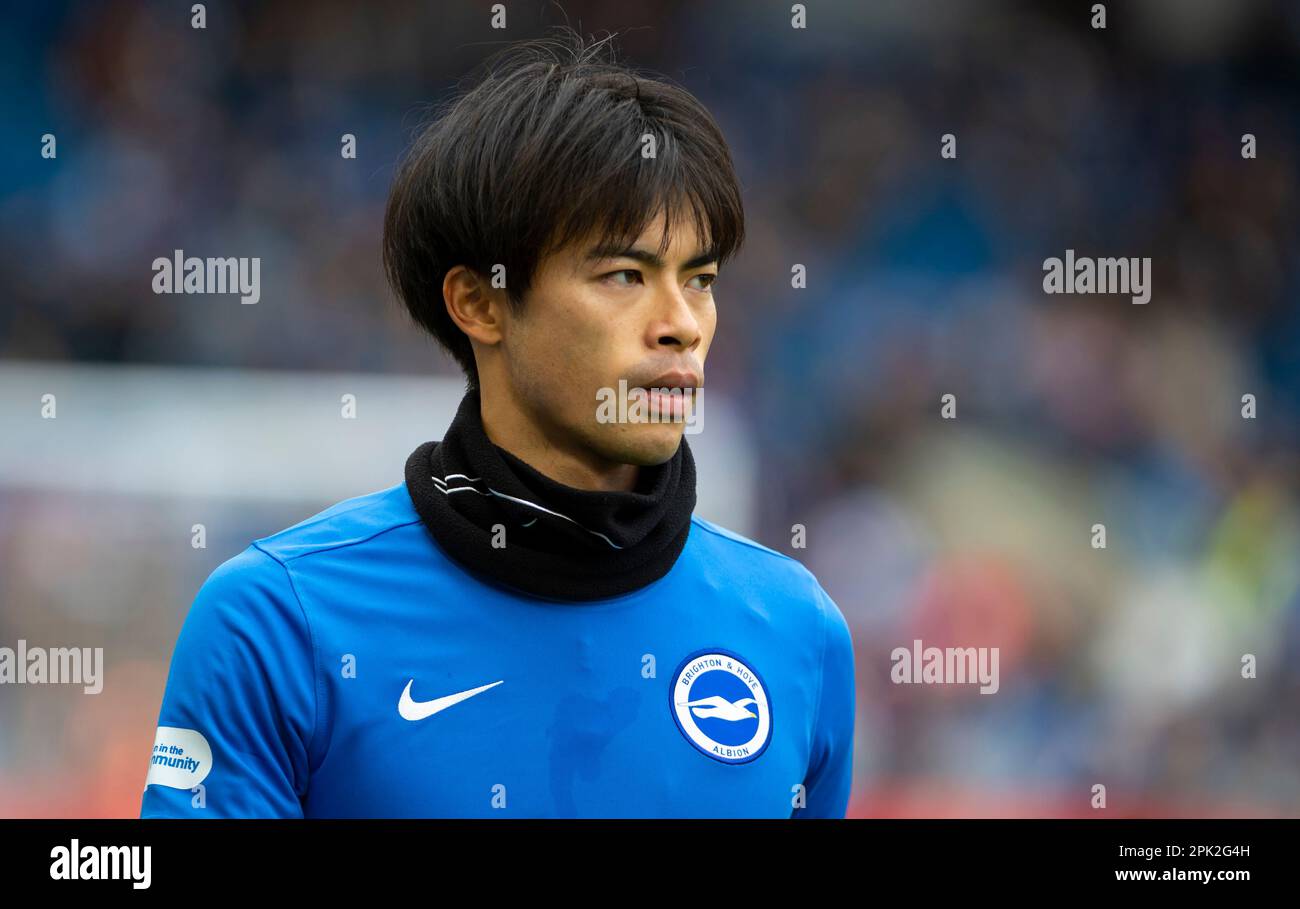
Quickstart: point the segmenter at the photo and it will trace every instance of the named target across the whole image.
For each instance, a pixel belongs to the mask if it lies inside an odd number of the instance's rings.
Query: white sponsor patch
[[[196,730],[164,726],[157,728],[146,785],[156,784],[181,789],[192,789],[207,777],[212,767],[212,756],[209,744],[204,736]]]

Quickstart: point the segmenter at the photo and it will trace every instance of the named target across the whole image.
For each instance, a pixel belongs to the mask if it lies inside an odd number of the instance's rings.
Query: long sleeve
[[[310,747],[316,724],[316,678],[311,631],[284,565],[252,545],[242,553],[218,567],[200,589],[185,620],[172,657],[141,807],[141,818],[303,817],[302,800],[307,791]]]
[[[818,586],[818,593],[825,622],[825,636],[820,693],[808,774],[805,780],[805,806],[794,811],[792,818],[843,818],[847,810],[852,782],[856,691],[852,639],[847,623],[834,601]]]

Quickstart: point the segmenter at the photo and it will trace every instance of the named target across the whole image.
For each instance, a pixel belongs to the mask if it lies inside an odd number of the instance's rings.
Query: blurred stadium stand
[[[736,403],[736,423],[699,437],[720,445],[708,483],[738,491],[701,508],[750,507],[714,518],[807,563],[853,624],[860,684],[854,814],[894,816],[1091,816],[1091,786],[1106,783],[1110,816],[1300,815],[1300,67],[1300,4],[1246,0],[1133,0],[1110,4],[1107,30],[1090,30],[1086,4],[948,0],[815,4],[808,32],[791,32],[787,2],[564,2],[582,31],[620,30],[624,58],[683,82],[712,109],[729,138],[746,191],[749,245],[718,281],[719,333],[708,360],[708,384]],[[7,12],[0,38],[0,287],[0,439],[0,641],[108,642],[112,686],[91,699],[47,687],[0,689],[0,815],[134,815],[170,649],[192,594],[210,569],[255,537],[307,516],[315,505],[395,483],[406,451],[441,428],[454,368],[409,326],[383,289],[378,256],[382,206],[395,160],[421,113],[500,41],[479,4],[209,2],[206,33],[189,29],[187,4],[46,2]],[[1000,693],[891,685],[889,652],[913,639],[1002,648]],[[1040,264],[1064,251],[1153,257],[1154,298],[1143,307],[1116,297],[1045,297]],[[173,250],[263,258],[262,301],[152,295],[150,261]],[[541,4],[511,10],[510,41],[565,20]],[[38,420],[36,393],[61,389],[57,425]],[[339,394],[357,389],[361,420],[337,419]],[[937,419],[944,393],[958,395],[959,421]],[[37,155],[44,132],[59,136],[56,162]],[[207,550],[190,549],[188,527],[207,523]],[[341,134],[358,136],[358,160],[339,158]],[[958,136],[958,159],[939,159],[941,134]],[[1109,549],[1088,546],[1093,523],[1108,525]],[[808,289],[790,289],[792,263],[808,265]],[[1243,393],[1257,395],[1259,419],[1240,419]],[[1239,677],[1244,652],[1259,657],[1259,678]],[[1258,136],[1258,159],[1239,157],[1244,132]],[[806,525],[808,549],[790,549],[792,524]]]

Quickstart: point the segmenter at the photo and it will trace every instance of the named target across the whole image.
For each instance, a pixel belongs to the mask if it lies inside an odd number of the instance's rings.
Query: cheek
[[[515,334],[509,356],[511,373],[520,392],[542,410],[551,413],[572,410],[578,400],[585,401],[588,394],[584,389],[590,382],[590,375],[596,371],[602,346],[590,319],[580,307],[548,301],[545,312],[535,310]]]
[[[717,315],[715,306],[710,304],[706,312],[702,313],[699,319],[700,332],[701,336],[697,355],[703,360],[708,350],[715,333],[717,325]]]
[[[602,318],[600,309],[585,305],[581,299],[576,299],[557,309],[554,322],[548,333],[548,347],[535,351],[539,356],[556,361],[550,368],[562,371],[573,379],[598,374],[603,361],[609,358],[614,349],[614,325],[608,317]]]
[[[560,371],[576,381],[584,376],[606,380],[604,364],[617,357],[620,350],[628,345],[628,339],[622,336],[629,328],[617,321],[607,301],[596,298],[586,298],[580,293],[565,298],[550,310],[544,345],[534,345],[532,353],[540,358],[554,361],[546,368]]]

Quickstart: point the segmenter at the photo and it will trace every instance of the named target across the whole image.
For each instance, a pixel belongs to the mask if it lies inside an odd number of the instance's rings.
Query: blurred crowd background
[[[623,59],[681,82],[707,104],[727,135],[746,194],[748,245],[718,280],[719,331],[706,365],[709,385],[741,408],[756,463],[750,536],[809,565],[852,624],[859,679],[853,816],[1300,816],[1300,169],[1300,4],[1227,0],[1130,0],[1109,3],[1105,30],[1091,28],[1090,4],[949,0],[809,3],[807,30],[790,29],[790,4],[760,0],[508,4],[509,29],[492,31],[487,3],[208,2],[206,30],[190,29],[190,3],[48,2],[7,6],[0,38],[0,356],[7,365],[147,364],[160,367],[456,376],[456,368],[408,323],[381,280],[381,215],[395,161],[427,108],[497,46],[566,22],[586,34],[616,31]],[[0,815],[136,815],[174,635],[200,582],[247,543],[331,504],[222,500],[206,550],[191,549],[184,501],[29,486],[0,473],[0,644],[105,646],[110,684],[93,698],[50,687],[0,688]],[[178,248],[195,255],[261,256],[262,301],[154,296],[150,262]],[[934,646],[999,646],[1001,688],[892,685],[890,652],[917,639]],[[1041,264],[1070,248],[1079,255],[1152,257],[1152,297],[1044,295]],[[341,134],[357,136],[357,160],[339,157]],[[41,159],[40,136],[57,135],[58,159]],[[792,264],[808,266],[807,289],[790,288]],[[940,158],[940,136],[956,136],[957,159]],[[940,419],[942,395],[956,396],[957,419]],[[1242,134],[1255,134],[1259,156],[1242,159]],[[1241,678],[1242,654],[1257,657],[1258,677]],[[1106,812],[1092,808],[1094,785],[1106,785]],[[792,525],[805,526],[807,548],[792,549]],[[1107,526],[1107,548],[1091,546],[1095,523]],[[1242,395],[1256,397],[1257,418],[1242,418]]]

